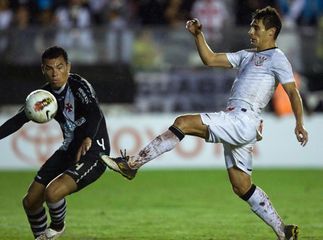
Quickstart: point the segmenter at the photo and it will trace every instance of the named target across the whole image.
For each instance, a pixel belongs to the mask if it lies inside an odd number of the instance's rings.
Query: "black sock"
[[[252,184],[249,190],[242,196],[241,197],[243,200],[248,201],[251,196],[252,196],[256,189],[256,185]]]
[[[36,238],[39,236],[46,230],[47,226],[47,217],[46,212],[44,206],[34,213],[28,213],[26,210],[27,217],[32,231],[35,238]]]
[[[173,125],[169,127],[169,130],[175,134],[178,138],[180,141],[185,137],[185,134],[178,128]]]
[[[50,228],[51,228],[58,231],[62,229],[64,226],[64,222],[66,214],[66,201],[67,200],[63,199],[62,200],[56,203],[47,203],[51,219],[51,221]]]

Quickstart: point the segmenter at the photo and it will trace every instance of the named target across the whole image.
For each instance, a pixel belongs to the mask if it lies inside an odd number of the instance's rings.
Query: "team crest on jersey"
[[[265,60],[267,60],[267,57],[263,56],[255,56],[255,65],[258,66],[262,66]]]
[[[72,112],[73,108],[72,104],[70,103],[66,103],[65,105],[65,109],[68,113]]]

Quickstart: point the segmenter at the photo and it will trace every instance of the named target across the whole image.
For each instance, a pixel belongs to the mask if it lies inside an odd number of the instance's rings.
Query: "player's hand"
[[[195,36],[196,36],[201,33],[202,29],[202,25],[198,19],[197,18],[193,18],[195,19],[189,20],[186,22],[186,29],[190,32]]]
[[[296,125],[295,129],[295,133],[298,141],[300,142],[302,146],[305,146],[307,144],[308,140],[308,134],[304,127],[302,126],[304,125]]]
[[[80,159],[82,155],[83,157],[90,148],[92,144],[92,142],[91,138],[87,137],[83,140],[83,141],[76,155],[76,161],[77,163]]]

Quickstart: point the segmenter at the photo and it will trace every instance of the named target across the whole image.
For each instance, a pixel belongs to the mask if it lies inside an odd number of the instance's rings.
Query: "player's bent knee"
[[[45,198],[46,202],[55,203],[59,201],[60,199],[61,201],[61,197],[58,196],[55,192],[56,191],[46,191],[45,196]]]
[[[22,204],[24,208],[25,209],[30,211],[37,210],[42,204],[41,200],[33,198],[33,197],[27,194],[22,200]]]
[[[232,189],[235,194],[239,196],[240,196],[240,192],[238,187],[232,186]]]
[[[185,122],[185,117],[183,116],[180,116],[176,117],[176,118],[173,125],[179,129],[182,130],[185,128],[186,120]]]
[[[248,188],[241,185],[240,186],[234,185],[232,187],[234,193],[240,197],[244,195],[248,190]]]
[[[46,202],[55,203],[62,199],[62,198],[66,196],[62,196],[61,192],[58,187],[53,186],[53,187],[50,186],[46,188],[45,193],[45,200]]]
[[[196,127],[192,126],[192,121],[193,123],[191,116],[186,115],[184,116],[178,116],[175,120],[173,124],[173,126],[174,126],[185,134],[191,133],[194,128]]]
[[[182,133],[186,135],[186,134],[200,137],[204,139],[208,139],[208,127],[201,122],[201,117],[198,115],[183,115],[178,117],[177,117],[174,122],[173,126],[180,130]]]
[[[77,190],[77,186],[75,182],[70,176],[63,174],[63,175],[53,181],[46,187],[45,192],[45,201],[47,202],[54,203],[59,201],[68,195],[76,191]]]
[[[24,198],[23,196],[22,202],[22,206],[23,204],[24,209],[30,209],[32,205],[31,201],[29,200],[27,194]]]

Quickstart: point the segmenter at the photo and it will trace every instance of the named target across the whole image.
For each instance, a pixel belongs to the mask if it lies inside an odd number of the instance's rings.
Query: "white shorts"
[[[252,171],[252,153],[255,142],[256,144],[257,129],[261,120],[249,109],[238,107],[225,112],[205,113],[200,114],[203,124],[207,125],[209,130],[209,138],[205,141],[216,143],[222,143],[224,147],[224,152],[226,167],[229,168],[235,166],[250,175]]]

